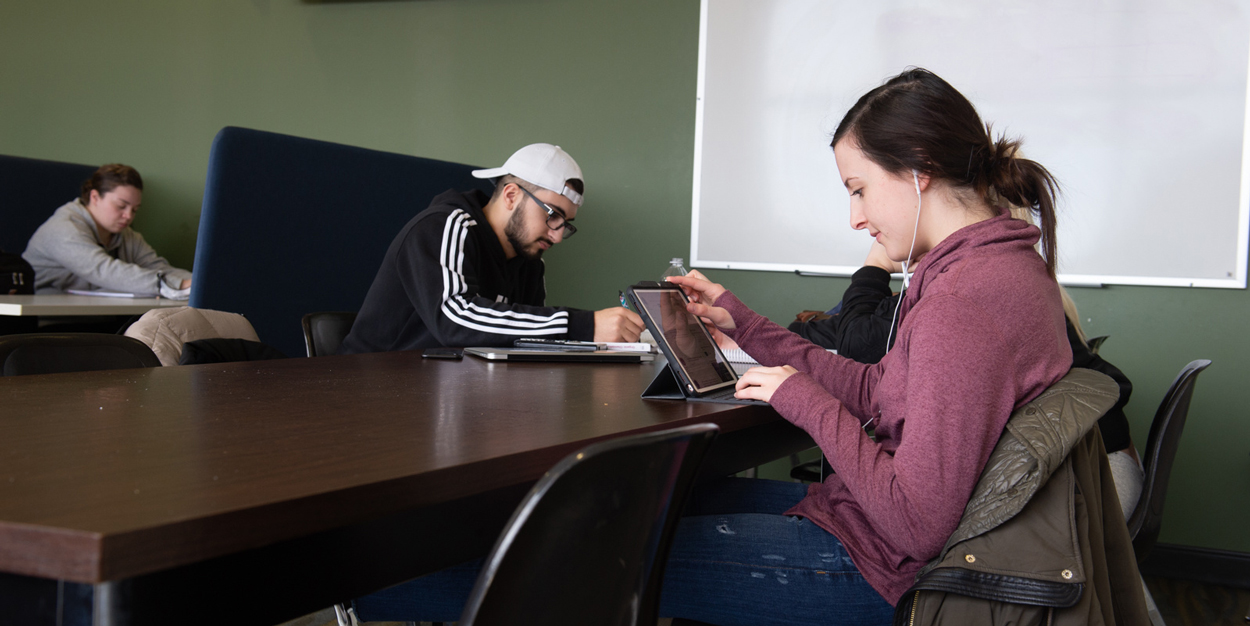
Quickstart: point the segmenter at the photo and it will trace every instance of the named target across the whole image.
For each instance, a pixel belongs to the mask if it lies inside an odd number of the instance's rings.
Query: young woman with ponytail
[[[720,624],[888,624],[896,604],[920,568],[937,555],[954,529],[1010,413],[1065,376],[1072,362],[1055,271],[1056,181],[1042,165],[1018,156],[1018,142],[993,137],[969,101],[941,78],[923,69],[910,69],[863,96],[845,116],[831,141],[840,174],[850,196],[851,226],[876,238],[892,261],[905,263],[912,277],[897,310],[898,328],[893,347],[877,364],[864,364],[831,354],[751,311],[729,291],[698,274],[674,278],[694,300],[689,310],[712,323],[764,365],[743,375],[737,396],[769,401],[782,416],[812,434],[836,473],[813,485],[733,478],[696,491],[672,546],[662,597],[662,614]],[[1041,229],[1009,216],[1008,205],[1025,207],[1036,213]]]
[[[851,277],[851,284],[843,295],[838,313],[827,319],[791,322],[788,329],[815,344],[862,363],[877,363],[891,347],[885,343],[898,332],[894,313],[903,294],[891,292],[891,274],[902,271],[900,264],[887,259],[881,245],[873,244],[862,268]],[[1131,397],[1132,383],[1123,372],[1091,349],[1081,325],[1079,312],[1068,291],[1060,285],[1060,294],[1065,315],[1068,340],[1073,354],[1072,367],[1096,370],[1112,378],[1119,386],[1119,399],[1098,422],[1123,515],[1126,521],[1134,511],[1144,485],[1144,471],[1130,434],[1130,427],[1124,409]],[[1033,224],[1031,211],[1012,207],[1011,216]]]

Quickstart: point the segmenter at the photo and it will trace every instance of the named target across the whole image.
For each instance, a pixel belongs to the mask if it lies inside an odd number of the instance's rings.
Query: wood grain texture
[[[84,582],[116,580],[193,563],[535,480],[565,454],[590,442],[617,435],[709,421],[730,432],[779,420],[768,407],[640,400],[638,395],[658,370],[655,365],[519,364],[422,360],[417,352],[363,355],[6,378],[0,384],[0,571]]]

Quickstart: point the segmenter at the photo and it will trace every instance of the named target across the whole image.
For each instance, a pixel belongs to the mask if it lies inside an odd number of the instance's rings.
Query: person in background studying
[[[99,290],[141,294],[159,294],[167,298],[187,299],[192,281],[192,272],[174,267],[162,257],[130,225],[143,201],[143,180],[134,168],[120,164],[109,164],[101,167],[83,184],[80,197],[61,206],[32,236],[23,255],[35,270],[36,293],[53,293],[69,290]]]
[[[494,193],[448,191],[438,196],[400,231],[389,247],[357,317],[339,352],[345,354],[419,349],[437,346],[507,346],[520,337],[636,342],[644,324],[639,315],[622,307],[591,311],[545,306],[544,251],[578,232],[573,223],[583,202],[583,173],[573,159],[558,146],[538,142],[519,149],[499,168],[473,171],[474,177],[495,179]]]
[[[853,275],[851,284],[844,293],[838,313],[821,319],[812,319],[802,313],[788,328],[811,342],[862,363],[877,363],[887,352],[887,340],[898,333],[893,314],[903,294],[892,294],[889,274],[902,271],[900,264],[891,261],[880,244],[874,243],[863,267]],[[1065,314],[1067,336],[1073,353],[1073,366],[1099,371],[1115,380],[1120,389],[1119,400],[1098,422],[1124,518],[1128,519],[1136,506],[1144,484],[1144,471],[1131,437],[1129,424],[1123,409],[1131,397],[1132,383],[1122,371],[1093,352],[1088,346],[1075,304],[1066,289],[1059,287]],[[1012,209],[1013,216],[1030,222],[1028,211]]]
[[[874,242],[862,267],[851,276],[851,283],[844,292],[836,312],[831,315],[813,311],[802,311],[788,327],[789,330],[818,345],[861,363],[877,363],[885,355],[895,310],[900,296],[892,293],[890,286],[890,274],[901,270],[899,264],[890,260],[881,245]]]

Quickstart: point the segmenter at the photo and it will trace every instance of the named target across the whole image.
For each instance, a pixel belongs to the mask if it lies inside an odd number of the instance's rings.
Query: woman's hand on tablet
[[[778,367],[755,367],[750,369],[742,375],[736,385],[735,397],[742,399],[752,399],[770,402],[772,396],[780,385],[791,376],[798,372],[794,367],[786,365]]]
[[[699,317],[707,324],[711,325],[720,330],[731,330],[737,327],[726,309],[709,305],[727,290],[721,285],[712,283],[696,270],[685,276],[668,277],[669,282],[679,285],[692,302],[686,306],[689,312]]]
[[[668,281],[680,286],[688,298],[693,302],[711,304],[722,294],[726,291],[722,285],[713,283],[697,270],[693,270],[684,276],[676,276],[668,277]]]

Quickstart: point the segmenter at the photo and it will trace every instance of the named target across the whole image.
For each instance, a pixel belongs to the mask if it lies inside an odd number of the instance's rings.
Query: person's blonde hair
[[[1082,344],[1088,345],[1087,338],[1080,323],[1078,310],[1075,303],[1070,296],[1070,295],[1062,285],[1059,285],[1060,294],[1065,315],[1074,328]]]
[[[1087,338],[1080,323],[1079,312],[1075,303],[1065,288],[1059,284],[1059,288],[1063,309],[1066,317],[1070,322],[1074,328],[1082,344],[1088,345]],[[1011,206],[1010,211],[1012,217],[1027,222],[1033,226],[1032,211],[1021,207]]]

